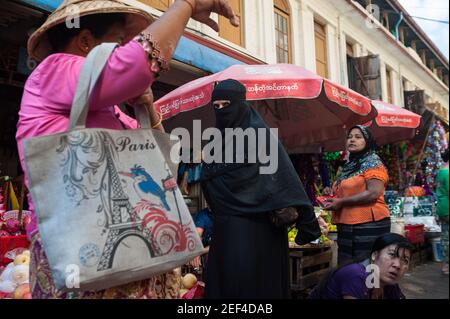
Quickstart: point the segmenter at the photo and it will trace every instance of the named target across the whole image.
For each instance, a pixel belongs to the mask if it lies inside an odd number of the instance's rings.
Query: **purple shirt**
[[[369,274],[367,273],[363,264],[357,263],[353,263],[337,270],[330,279],[326,287],[321,294],[318,289],[314,289],[309,296],[310,299],[343,299],[344,296],[350,296],[359,299],[370,299],[370,290],[366,285],[366,280]],[[384,299],[403,299],[405,298],[398,285],[384,286]]]

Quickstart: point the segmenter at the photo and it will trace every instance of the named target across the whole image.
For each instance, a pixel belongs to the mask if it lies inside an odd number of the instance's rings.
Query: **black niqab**
[[[265,143],[267,153],[270,149],[270,141],[275,142],[278,150],[278,157],[271,156],[271,161],[278,160],[278,168],[274,174],[260,174],[260,169],[264,164],[260,162],[257,155],[256,163],[249,163],[247,149],[245,147],[245,163],[220,163],[204,164],[202,172],[202,188],[207,201],[215,215],[239,215],[265,213],[289,207],[297,207],[300,214],[299,221],[300,225],[314,223],[316,220],[311,203],[295,170],[284,148],[275,135],[270,130],[259,115],[245,100],[246,89],[240,82],[233,80],[226,80],[216,86],[212,96],[212,101],[229,100],[231,105],[220,110],[216,109],[216,127],[223,132],[226,128],[263,129],[266,141],[257,138],[256,145],[245,145],[255,148],[258,155]],[[232,149],[236,156],[236,148]],[[222,136],[223,143],[226,137]]]

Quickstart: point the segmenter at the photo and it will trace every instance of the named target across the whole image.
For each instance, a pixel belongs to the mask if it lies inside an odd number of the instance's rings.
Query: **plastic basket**
[[[413,244],[423,244],[425,241],[425,234],[424,227],[423,223],[418,225],[405,225],[405,237]]]
[[[5,222],[12,219],[17,220],[18,220],[19,214],[19,210],[11,210],[4,213],[2,218]],[[26,217],[31,217],[32,213],[30,211],[24,210],[22,212],[22,219],[24,219]]]
[[[8,252],[17,248],[24,248],[28,249],[30,244],[28,240],[26,235],[20,235],[18,236],[8,236],[0,237],[0,266],[2,265],[4,266],[13,261],[5,256]]]

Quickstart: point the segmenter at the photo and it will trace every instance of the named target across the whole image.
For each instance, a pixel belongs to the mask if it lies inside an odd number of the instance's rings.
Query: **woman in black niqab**
[[[297,209],[299,217],[296,223],[300,233],[296,239],[297,243],[304,244],[319,237],[320,231],[312,206],[305,192],[302,184],[284,148],[259,115],[246,101],[246,88],[239,81],[227,80],[218,84],[213,91],[212,101],[229,101],[229,105],[215,110],[217,128],[223,133],[228,128],[255,129],[258,137],[258,129],[264,132],[265,140],[258,138],[255,144],[247,141],[243,154],[239,154],[237,146],[232,148],[234,159],[238,155],[242,155],[245,163],[221,163],[203,164],[202,173],[202,190],[214,216],[214,227],[208,260],[208,267],[206,279],[206,298],[289,298],[288,242],[287,227],[277,227],[270,221],[272,212],[291,207]],[[278,167],[273,174],[261,174],[261,169],[265,164],[261,163],[256,155],[256,163],[251,162],[249,154],[252,150],[258,154],[264,150],[269,151],[270,142],[275,143],[278,153],[270,155],[271,161],[277,161]],[[222,133],[223,150],[226,150],[226,139]]]

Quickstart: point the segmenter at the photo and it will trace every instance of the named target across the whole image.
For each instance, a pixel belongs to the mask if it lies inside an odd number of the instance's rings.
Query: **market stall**
[[[30,258],[29,243],[25,230],[31,219],[31,212],[23,209],[24,199],[26,194],[23,179],[13,179],[7,176],[0,177],[0,299],[6,298],[21,299],[31,299],[29,283],[29,270]]]

